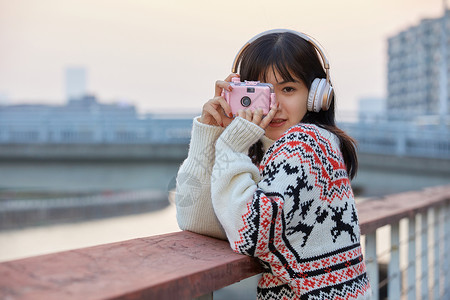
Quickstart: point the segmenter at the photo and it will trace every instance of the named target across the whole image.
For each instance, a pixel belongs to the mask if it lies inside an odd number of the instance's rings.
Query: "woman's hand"
[[[257,125],[263,129],[267,127],[274,117],[278,109],[278,103],[275,103],[271,108],[268,113],[268,114],[264,116],[263,114],[263,110],[261,108],[255,109],[238,110],[236,117],[237,116],[241,117]]]
[[[224,81],[218,80],[215,84],[215,94],[213,99],[211,99],[203,105],[202,114],[199,120],[200,122],[205,124],[225,127],[229,125],[233,118],[231,108],[222,95],[223,88],[229,90],[227,91],[232,91],[232,86],[231,88],[230,82],[233,77],[239,77],[239,74],[230,74]]]

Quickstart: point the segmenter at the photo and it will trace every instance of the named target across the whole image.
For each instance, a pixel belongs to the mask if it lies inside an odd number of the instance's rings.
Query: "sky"
[[[420,19],[441,17],[444,5],[442,0],[323,0],[307,1],[231,0],[227,1],[195,0],[185,1],[163,0],[0,0],[0,104],[39,103],[63,105],[66,101],[64,76],[66,67],[82,67],[87,70],[87,91],[97,96],[101,103],[134,103],[140,112],[197,112],[214,94],[214,82],[225,78],[231,71],[231,65],[236,53],[247,40],[265,30],[276,28],[289,28],[312,35],[324,47],[331,66],[331,77],[337,96],[338,111],[356,111],[361,98],[386,98],[387,38],[420,23]]]

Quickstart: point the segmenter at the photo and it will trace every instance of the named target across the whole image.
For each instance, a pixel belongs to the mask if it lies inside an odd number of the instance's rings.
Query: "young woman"
[[[224,89],[231,90],[230,80],[238,74],[233,74],[215,84],[215,96],[203,106],[202,115],[194,120],[191,142],[188,157],[180,168],[177,179],[177,217],[180,228],[227,240],[234,251],[259,258],[266,269],[258,285],[258,299],[370,299],[370,288],[360,247],[360,233],[355,204],[350,182],[357,172],[357,160],[354,141],[336,126],[333,89],[328,74],[328,63],[321,47],[305,34],[289,30],[272,30],[258,35],[247,43],[236,56],[233,73],[240,67],[240,79],[270,83],[274,86],[276,102],[264,117],[261,110],[240,110],[235,117],[221,94]],[[323,67],[318,54],[322,57]]]

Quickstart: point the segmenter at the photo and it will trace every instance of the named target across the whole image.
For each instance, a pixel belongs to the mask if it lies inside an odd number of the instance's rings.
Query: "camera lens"
[[[247,107],[251,104],[251,100],[248,96],[244,96],[241,100],[241,104],[243,107]]]

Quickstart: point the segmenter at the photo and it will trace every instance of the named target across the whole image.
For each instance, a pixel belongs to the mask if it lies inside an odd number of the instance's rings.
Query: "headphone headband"
[[[254,41],[262,36],[274,33],[284,33],[288,32],[299,36],[311,44],[317,51],[320,55],[322,59],[323,63],[323,67],[325,71],[326,75],[326,80],[330,83],[329,74],[329,70],[330,68],[328,59],[327,59],[323,49],[318,42],[311,37],[304,33],[288,29],[271,29],[273,30],[268,30],[261,33],[255,36],[248,41],[239,51],[235,57],[232,67],[232,73],[237,73],[237,68],[238,60],[243,51]]]

